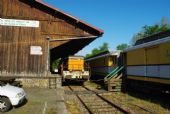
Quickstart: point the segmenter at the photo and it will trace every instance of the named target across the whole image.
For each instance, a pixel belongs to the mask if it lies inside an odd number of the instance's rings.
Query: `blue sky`
[[[116,46],[122,43],[130,43],[131,39],[135,33],[139,32],[144,25],[151,25],[159,23],[162,17],[166,17],[170,20],[170,0],[42,0],[45,2],[59,9],[80,19],[86,22],[104,30],[104,35],[93,42],[87,46],[77,54],[82,55],[84,55],[88,53],[90,53],[93,48],[98,47],[104,43],[102,42],[106,42],[109,44],[110,50],[115,50]]]

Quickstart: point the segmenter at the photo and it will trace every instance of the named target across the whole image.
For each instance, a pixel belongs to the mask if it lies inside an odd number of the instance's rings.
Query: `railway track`
[[[118,105],[111,102],[106,99],[98,94],[98,93],[83,86],[68,86],[72,93],[73,92],[76,96],[86,109],[87,110],[89,114],[129,114],[131,113],[126,110],[118,106]]]
[[[103,93],[96,91],[95,91],[83,86],[68,86],[68,87],[72,94],[74,94],[79,100],[83,106],[86,110],[86,114],[88,110],[88,113],[91,114],[137,114],[135,113],[142,114],[156,114],[156,112],[151,110],[151,109],[146,108],[141,106],[137,104],[133,104],[125,100],[122,101],[120,98],[114,96],[114,100],[109,100],[103,96],[101,94]]]
[[[112,94],[113,99],[110,99],[111,102],[115,102],[116,103],[120,106],[124,106],[127,108],[124,108],[130,112],[130,113],[134,114],[138,113],[143,114],[157,114],[154,110],[150,109],[149,108],[145,106],[140,106],[142,105],[132,103],[126,99],[127,100],[123,99],[124,100],[120,99],[120,97],[113,95]]]

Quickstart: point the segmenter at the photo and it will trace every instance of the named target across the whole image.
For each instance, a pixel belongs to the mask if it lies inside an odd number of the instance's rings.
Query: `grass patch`
[[[81,114],[81,111],[80,111],[78,103],[73,101],[65,101],[66,106],[69,112],[69,114]]]
[[[163,107],[159,104],[151,102],[151,100],[147,99],[149,100],[146,100],[134,97],[127,94],[122,93],[118,92],[119,93],[105,94],[103,95],[105,98],[113,102],[117,103],[126,109],[128,109],[133,112],[137,112],[142,110],[138,107],[132,106],[131,104],[137,105],[147,109],[150,111],[154,112],[156,114],[170,114],[170,111],[167,109]]]
[[[85,81],[83,85],[91,89],[98,89],[102,87],[100,85],[90,81],[86,81],[86,83]]]

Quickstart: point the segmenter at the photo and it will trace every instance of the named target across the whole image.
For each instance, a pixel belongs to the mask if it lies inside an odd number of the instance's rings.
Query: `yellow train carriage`
[[[151,86],[150,84],[154,85],[155,87],[152,88],[159,90],[164,91],[170,90],[170,37],[165,37],[167,38],[164,38],[138,45],[125,50],[124,49],[124,53],[126,68],[126,74],[128,82],[129,83],[131,83],[131,85],[136,86],[135,84],[135,80],[138,84],[145,81],[145,85],[144,83],[141,85],[146,86]]]
[[[119,55],[120,51],[116,51],[114,52],[110,52],[102,53],[96,56],[92,57],[89,58],[85,60],[87,64],[89,64],[92,77],[90,78],[95,79],[102,79],[107,75],[114,69],[116,68],[118,60],[117,58]]]
[[[61,60],[60,71],[62,75],[64,81],[65,79],[72,80],[85,80],[89,79],[90,75],[89,73],[89,69],[87,67],[84,62],[84,57],[80,56],[70,56]]]

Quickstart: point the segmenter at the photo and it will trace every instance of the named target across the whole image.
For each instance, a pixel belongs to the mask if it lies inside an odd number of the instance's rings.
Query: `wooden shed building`
[[[72,55],[76,53],[91,42],[102,35],[103,31],[76,18],[59,10],[59,9],[53,7],[45,3],[40,0],[0,0],[0,77],[14,77],[23,81],[25,85],[31,86],[35,85],[43,87],[48,87],[48,81],[51,76],[50,69],[51,61],[58,58],[65,57],[69,55]]]

